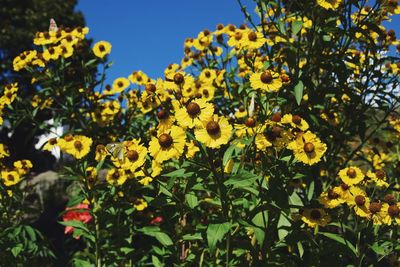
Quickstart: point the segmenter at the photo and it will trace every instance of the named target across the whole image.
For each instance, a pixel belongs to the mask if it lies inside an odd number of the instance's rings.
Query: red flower
[[[159,224],[160,224],[164,221],[163,217],[159,216],[158,216],[154,218],[150,221],[150,224],[154,225]]]
[[[86,224],[90,222],[93,218],[89,211],[76,211],[79,210],[89,210],[89,206],[90,205],[81,203],[73,207],[66,208],[66,210],[70,210],[63,215],[63,221],[65,222],[74,220],[76,221],[80,221]],[[64,233],[66,234],[73,233],[74,229],[72,226],[66,226],[65,229]],[[79,239],[79,236],[77,236],[76,239]]]

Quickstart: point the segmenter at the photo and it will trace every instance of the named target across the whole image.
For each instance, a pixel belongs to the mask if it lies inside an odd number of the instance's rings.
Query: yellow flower
[[[361,189],[357,187],[352,187],[348,190],[350,191],[351,197],[346,201],[349,206],[353,208],[356,214],[361,217],[365,218],[369,217],[370,213],[368,208],[370,204],[370,200],[367,196],[365,192]]]
[[[219,117],[215,114],[210,120],[203,122],[202,127],[195,128],[195,136],[197,140],[203,143],[208,147],[213,148],[219,148],[220,146],[228,143],[231,136],[233,127],[229,124],[228,120],[224,117]]]
[[[386,223],[390,225],[392,222],[392,220],[396,221],[397,225],[400,225],[400,202],[398,203],[394,203],[390,205],[389,205],[385,203],[383,207],[382,208],[386,213],[387,211],[388,216],[390,217],[390,221],[389,221]]]
[[[326,213],[323,209],[317,208],[307,208],[301,212],[301,220],[306,223],[309,227],[315,228],[318,225],[323,227],[327,225],[330,221],[331,220],[330,215]]]
[[[116,185],[120,185],[124,184],[127,179],[127,177],[124,171],[123,170],[114,168],[108,171],[106,176],[106,180],[109,184]]]
[[[285,114],[282,118],[281,121],[282,124],[289,124],[291,127],[299,129],[302,131],[305,131],[309,129],[309,124],[302,118],[298,115]]]
[[[208,47],[212,42],[213,40],[213,36],[209,30],[205,30],[201,32],[200,32],[195,40],[194,39],[193,45],[196,49],[202,51]]]
[[[131,82],[132,84],[143,85],[147,84],[149,82],[149,78],[148,77],[144,72],[140,71],[135,71],[131,73],[132,74],[128,76],[128,78]]]
[[[333,9],[331,10],[337,9],[342,2],[344,0],[317,0],[317,4],[319,5],[323,8],[328,10],[329,9]]]
[[[71,155],[77,159],[80,159],[87,155],[90,151],[90,148],[93,142],[91,138],[84,136],[80,135],[76,135],[71,138],[74,138],[67,143],[69,144],[64,145],[64,146],[60,144],[60,148],[67,153]],[[61,138],[61,140],[58,141],[62,143]]]
[[[295,140],[288,144],[287,148],[293,151],[294,155],[297,160],[302,162],[305,164],[312,165],[320,161],[327,149],[326,145],[320,141],[320,139],[314,134],[308,131],[308,132],[302,134],[298,134]]]
[[[268,137],[264,134],[261,133],[257,134],[255,138],[255,142],[257,149],[262,150],[260,151],[265,151],[267,148],[272,146],[272,144],[268,139]]]
[[[111,89],[112,94],[119,93],[120,93],[127,88],[130,84],[129,80],[127,78],[121,77],[116,79],[115,79],[112,86],[112,91]]]
[[[337,186],[333,188],[334,192],[338,194],[339,194],[340,198],[345,202],[349,201],[351,199],[352,195],[350,193],[350,187],[344,183],[343,183],[339,186]]]
[[[72,45],[68,44],[62,44],[58,46],[60,52],[59,52],[62,57],[67,58],[71,57],[73,55],[74,49]]]
[[[61,54],[62,51],[61,50],[59,47],[51,47],[49,48],[43,52],[43,56],[42,54],[44,60],[47,61],[53,60],[57,60]]]
[[[367,173],[367,177],[371,179],[371,181],[375,182],[375,184],[379,187],[385,187],[385,188],[389,186],[389,184],[385,181],[386,179],[386,173],[382,170],[377,170],[375,173],[369,170]]]
[[[2,171],[1,173],[1,177],[5,186],[11,186],[17,184],[20,180],[21,179],[19,173],[15,171]]]
[[[339,177],[345,184],[349,185],[349,186],[358,184],[363,181],[364,177],[364,175],[361,170],[357,167],[348,167],[339,171]]]
[[[33,166],[30,160],[21,160],[14,162],[13,165],[16,169],[16,170],[20,176],[24,175],[29,172],[29,171]]]
[[[93,52],[95,55],[96,56],[100,58],[103,58],[111,52],[111,49],[112,45],[108,42],[104,41],[100,41],[96,43],[93,48]]]
[[[95,185],[95,184],[97,181],[97,169],[95,167],[89,166],[91,167],[87,167],[85,171],[86,171],[85,181],[86,180],[90,189],[91,188]]]
[[[327,208],[331,209],[336,207],[345,202],[344,201],[341,197],[339,197],[341,196],[332,189],[330,189],[326,192],[323,192],[319,197],[319,202],[326,208]]]
[[[208,103],[203,99],[196,99],[187,104],[186,107],[180,107],[176,109],[175,116],[177,121],[182,127],[186,127],[191,128],[201,126],[203,122],[208,121],[212,116],[214,112],[214,108],[212,104]]]
[[[161,163],[167,160],[172,159],[178,159],[182,154],[185,146],[186,140],[186,135],[185,131],[181,128],[174,125],[169,129],[159,135],[158,138],[153,137],[149,144],[149,151],[151,155],[157,162]]]
[[[247,111],[244,106],[240,106],[236,112],[235,113],[235,118],[242,118],[247,116]]]
[[[280,78],[278,73],[271,71],[267,70],[261,73],[253,73],[250,78],[250,83],[252,88],[257,89],[261,89],[267,92],[275,92],[279,91],[282,86],[282,82]]]
[[[197,152],[200,151],[199,147],[197,146],[193,140],[192,140],[188,143],[187,144],[187,151],[185,155],[186,155],[186,158],[190,159],[194,157]]]
[[[240,124],[235,124],[234,127],[236,131],[235,133],[238,138],[241,138],[245,136],[252,136],[263,131],[264,131],[265,127],[264,125],[257,124],[255,118],[249,117],[251,118],[247,118],[244,123]]]
[[[234,163],[235,162],[231,159],[230,158],[224,167],[224,173],[231,173],[233,169]]]
[[[106,149],[104,145],[100,144],[96,146],[95,153],[95,160],[99,162],[100,161],[104,160],[108,154]]]
[[[137,198],[134,202],[134,207],[137,211],[141,211],[148,207],[148,206],[147,202],[143,199],[141,198]]]
[[[140,140],[137,140],[133,139],[133,140],[124,142],[126,153],[125,151],[125,156],[123,160],[121,161],[117,159],[113,158],[113,162],[116,167],[119,167],[125,170],[129,170],[134,173],[136,169],[140,167],[144,164],[147,153],[147,148],[140,144]]]
[[[373,201],[375,202],[371,202],[368,208],[369,212],[370,212],[369,219],[373,221],[373,223],[377,225],[386,224],[388,223],[388,217],[387,219],[388,213],[388,209],[381,209],[383,208],[383,204],[381,202],[377,202]],[[384,204],[388,205],[385,203],[384,203]]]
[[[0,159],[7,157],[11,156],[10,155],[8,148],[8,147],[3,144],[0,144]]]
[[[266,40],[261,32],[255,32],[251,30],[249,30],[245,35],[244,39],[242,43],[243,48],[248,49],[257,49],[263,46],[266,42]]]
[[[163,132],[170,128],[173,124],[175,120],[175,118],[169,114],[169,112],[165,109],[161,109],[161,110],[157,112],[157,118],[159,121],[159,123],[157,127],[160,132]]]
[[[138,181],[139,183],[145,186],[147,186],[149,183],[153,181],[153,178],[149,176],[147,176],[143,178]]]

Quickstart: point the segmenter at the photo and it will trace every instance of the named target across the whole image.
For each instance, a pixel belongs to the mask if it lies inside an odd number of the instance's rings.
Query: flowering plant
[[[399,257],[398,226],[400,222],[398,173],[399,97],[399,43],[393,30],[386,30],[383,24],[400,11],[397,1],[376,1],[369,7],[366,1],[320,0],[314,1],[272,1],[256,0],[254,15],[238,0],[248,23],[241,26],[219,24],[214,31],[204,30],[195,38],[185,39],[183,60],[166,68],[163,77],[151,78],[141,71],[134,71],[126,77],[117,78],[111,85],[105,84],[106,71],[111,65],[107,59],[112,50],[111,43],[101,41],[93,45],[91,59],[83,60],[80,55],[88,28],[64,29],[38,33],[34,41],[38,49],[23,52],[14,62],[14,70],[29,72],[38,94],[31,100],[33,119],[37,109],[51,109],[55,126],[68,126],[68,132],[47,142],[42,148],[49,151],[61,150],[62,177],[71,181],[68,188],[70,208],[85,201],[84,212],[68,211],[63,217],[65,226],[75,228],[74,237],[81,236],[86,247],[74,253],[71,262],[77,266],[164,265],[218,265],[233,266],[246,264],[295,265],[321,265],[334,258],[337,265],[375,265],[379,262],[395,264]],[[17,172],[9,170],[3,177],[4,189],[15,184]],[[17,85],[11,84],[5,94],[9,103]]]

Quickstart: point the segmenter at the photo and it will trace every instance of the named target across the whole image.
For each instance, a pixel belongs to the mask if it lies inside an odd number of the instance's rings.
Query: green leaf
[[[260,178],[259,176],[248,171],[243,171],[238,174],[233,176],[232,176],[226,181],[223,183],[227,186],[231,185],[234,187],[240,187],[244,188],[249,186],[255,184],[255,181]]]
[[[208,245],[211,251],[214,251],[216,247],[217,242],[222,240],[224,236],[230,229],[230,223],[226,222],[225,223],[219,224],[210,224],[207,229],[207,235]]]
[[[297,33],[301,30],[303,23],[302,21],[294,21],[292,24],[292,31],[293,35],[297,35]]]
[[[29,236],[32,241],[36,241],[36,234],[34,229],[30,226],[26,225],[24,228],[26,232],[27,232]]]
[[[299,80],[294,89],[294,93],[297,104],[300,105],[303,95],[304,85],[302,81],[300,80]]]
[[[232,155],[235,150],[236,146],[236,143],[235,145],[231,145],[225,152],[223,158],[223,166],[226,166],[227,162],[231,159]]]
[[[163,246],[169,246],[173,244],[173,243],[170,237],[166,234],[162,232],[156,232],[154,236]]]
[[[164,176],[171,177],[180,177],[184,176],[185,172],[185,169],[180,169],[176,170],[166,174],[164,174]]]
[[[266,226],[268,222],[268,211],[266,210],[261,212],[260,212],[255,215],[252,220],[252,223],[257,226],[264,229]]]
[[[157,267],[161,267],[164,266],[157,257],[153,255],[152,258],[152,262],[153,266]]]
[[[278,227],[278,236],[280,240],[282,240],[287,236],[289,232],[288,229],[291,225],[291,222],[288,220],[287,215],[284,214],[284,213],[280,213],[282,214],[280,215],[277,227]]]
[[[312,198],[314,193],[315,186],[315,182],[313,181],[312,180],[308,189],[307,196],[307,198],[310,202]]]
[[[171,239],[166,233],[160,232],[160,231],[159,227],[144,227],[140,229],[137,230],[141,232],[142,232],[146,235],[154,237],[164,246],[169,246],[173,244],[172,240]]]
[[[200,233],[197,233],[193,234],[187,234],[183,236],[182,237],[183,240],[189,241],[198,240],[202,240],[203,238]]]
[[[186,194],[185,197],[186,201],[188,205],[191,209],[195,208],[198,204],[198,200],[197,196],[193,193],[188,193],[190,194]]]
[[[16,246],[11,249],[11,251],[14,257],[17,257],[23,249],[23,245],[21,244],[17,244]]]
[[[74,259],[73,260],[74,266],[77,267],[91,267],[94,265],[88,261],[82,259],[76,258]]]
[[[347,240],[337,234],[325,232],[319,232],[319,234],[324,236],[337,242],[344,245],[345,247],[349,248],[352,253],[356,256],[357,256],[357,252],[355,247]]]
[[[304,206],[302,201],[298,194],[296,192],[292,192],[294,193],[289,197],[290,204],[302,207],[303,206]]]

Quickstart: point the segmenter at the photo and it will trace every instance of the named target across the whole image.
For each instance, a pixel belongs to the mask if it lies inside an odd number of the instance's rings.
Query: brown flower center
[[[279,112],[275,113],[274,113],[271,118],[272,121],[276,122],[280,122],[282,118],[281,113]]]
[[[156,92],[156,86],[153,84],[146,84],[145,89],[147,91],[152,93]]]
[[[349,187],[347,184],[343,183],[340,185],[342,189],[346,191],[347,189],[348,191]]]
[[[187,105],[186,109],[188,114],[193,117],[197,116],[200,112],[201,111],[200,107],[197,103],[193,102],[191,102]]]
[[[398,205],[392,205],[390,206],[389,206],[388,210],[388,214],[392,217],[397,217],[400,213],[400,211],[398,207],[396,206]]]
[[[297,125],[300,125],[302,120],[302,118],[298,115],[293,115],[292,118],[292,122]]]
[[[257,34],[254,32],[250,32],[248,35],[248,39],[253,42],[257,40]]]
[[[355,202],[357,206],[362,206],[364,205],[366,201],[365,197],[361,195],[357,195],[355,198]]]
[[[119,172],[115,172],[112,174],[112,178],[116,180],[120,177],[120,176]]]
[[[245,125],[250,128],[252,128],[256,126],[256,120],[253,118],[249,118],[245,121]]]
[[[165,110],[164,109],[160,110],[157,114],[157,118],[160,120],[164,120],[168,118],[169,117],[169,113]]]
[[[319,210],[315,209],[310,212],[310,217],[314,220],[319,220],[322,216],[321,212]]]
[[[266,71],[262,73],[260,77],[261,81],[266,84],[267,84],[271,83],[273,79],[272,75],[270,71]]]
[[[357,176],[357,173],[355,169],[353,168],[349,168],[346,173],[348,177],[353,179],[354,178]]]
[[[82,149],[83,145],[82,144],[79,140],[76,140],[74,143],[74,147],[79,150]]]
[[[100,144],[96,146],[96,152],[100,152],[105,151],[105,146],[101,144]]]
[[[376,202],[372,202],[369,207],[369,211],[374,214],[380,211],[382,207],[382,205],[380,203]]]
[[[15,182],[14,176],[10,174],[7,176],[7,178],[8,180],[13,182],[14,180]]]
[[[381,180],[385,178],[386,176],[385,172],[381,170],[377,170],[379,171],[376,171],[376,177]]]
[[[394,205],[392,204],[396,203],[396,201],[395,196],[391,194],[388,194],[384,196],[384,201],[390,205]]]
[[[66,135],[64,138],[65,141],[69,142],[73,140],[73,136],[71,135]]]
[[[159,135],[158,141],[161,147],[164,148],[168,148],[172,145],[173,141],[172,137],[168,134],[166,133]]]
[[[216,135],[220,133],[220,127],[218,123],[219,122],[211,121],[209,122],[208,122],[206,126],[206,131],[207,129],[208,134],[212,135]]]
[[[139,157],[139,155],[137,151],[128,151],[127,154],[127,158],[131,161],[136,161]]]
[[[184,82],[184,76],[180,73],[176,73],[173,78],[175,84],[180,85]]]
[[[242,33],[240,32],[236,32],[234,36],[234,37],[237,41],[241,40],[242,36]]]
[[[306,153],[310,153],[314,152],[315,148],[314,144],[313,144],[309,142],[307,142],[304,146],[304,150]]]
[[[105,49],[104,45],[100,44],[99,47],[98,47],[101,52],[104,52],[105,50]]]
[[[51,138],[50,140],[49,138],[49,143],[50,145],[54,145],[57,144],[57,139],[55,138]]]
[[[286,83],[290,81],[289,77],[286,75],[281,75],[280,77],[282,81],[282,82]]]
[[[333,189],[331,189],[329,190],[327,195],[329,199],[337,199],[339,196],[339,194],[335,193]]]

